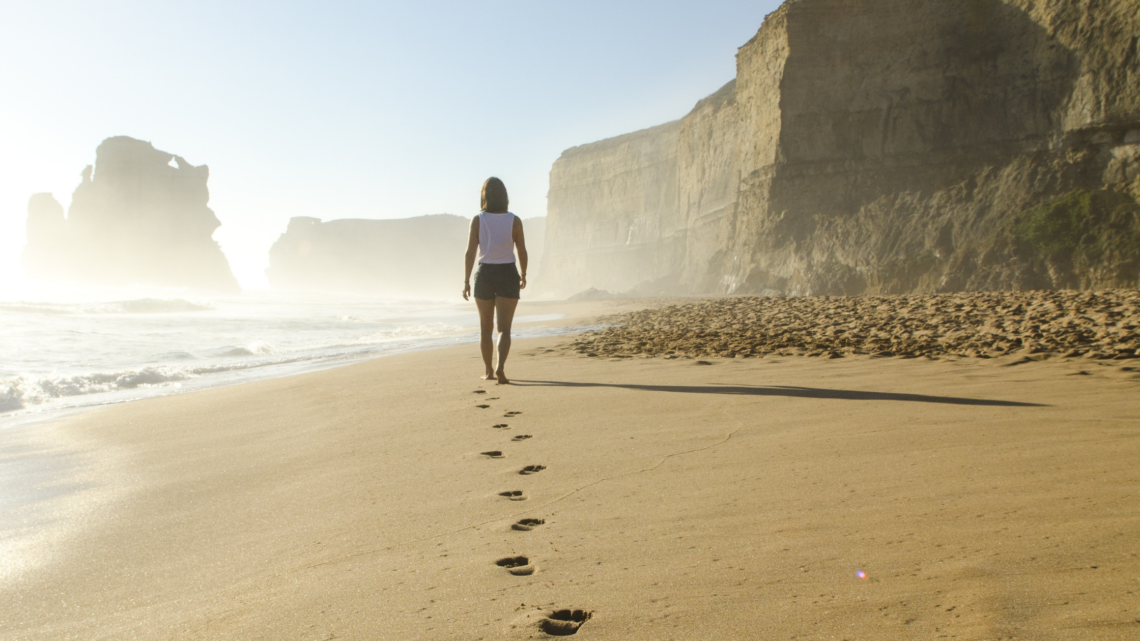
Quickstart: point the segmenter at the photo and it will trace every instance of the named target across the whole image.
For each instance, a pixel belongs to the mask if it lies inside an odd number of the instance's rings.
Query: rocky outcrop
[[[182,158],[156,149],[150,143],[120,136],[106,139],[96,150],[96,163],[82,171],[82,183],[76,188],[66,219],[61,205],[49,194],[34,194],[28,204],[27,243],[21,259],[26,273],[32,280],[100,285],[144,285],[191,288],[204,291],[233,292],[240,290],[226,259],[212,235],[221,224],[208,205],[208,166],[192,166]]]
[[[541,266],[545,252],[546,217],[536,217],[523,220],[524,235],[528,252],[528,282],[542,282]],[[532,288],[528,295],[535,290]]]
[[[470,220],[459,216],[440,214],[401,219],[374,220],[348,219],[323,222],[316,218],[298,217],[291,219],[287,230],[270,249],[270,266],[266,273],[273,289],[300,291],[363,294],[421,298],[455,298],[463,288],[463,257],[468,241]],[[528,242],[529,256],[541,255],[545,218],[523,221],[529,236],[538,236],[534,242]],[[527,275],[534,280],[533,272]]]
[[[467,243],[469,220],[458,216],[443,214],[403,219],[383,220],[345,219],[325,222],[309,217],[292,217],[285,233],[270,248],[270,266],[266,273],[272,288],[282,290],[422,297],[450,297],[460,294],[463,281],[463,255]]]
[[[679,122],[565,151],[552,168],[545,283],[565,295],[591,287],[647,292],[827,294],[893,293],[992,289],[1140,287],[1140,15],[1133,0],[795,0],[768,16],[757,35],[738,51],[736,79],[698,105]]]
[[[378,295],[419,298],[453,298],[459,296],[463,286],[464,256],[469,236],[470,219],[448,214],[440,214],[401,219],[374,220],[346,219],[325,222],[313,217],[294,217],[270,250],[270,266],[266,273],[272,287],[281,290]],[[524,220],[528,238],[536,235],[536,240],[527,244],[531,260],[541,255],[545,218]],[[527,275],[532,281],[536,277],[533,272]]]

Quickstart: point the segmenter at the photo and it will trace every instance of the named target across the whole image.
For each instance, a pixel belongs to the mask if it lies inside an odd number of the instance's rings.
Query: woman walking
[[[525,288],[528,259],[521,219],[508,211],[508,198],[505,186],[500,179],[491,176],[483,185],[481,195],[481,213],[471,221],[468,247],[465,256],[465,283],[463,293],[464,300],[468,300],[471,293],[471,276],[477,255],[479,266],[475,273],[474,294],[480,318],[481,341],[480,345],[485,368],[484,380],[497,380],[497,384],[509,384],[504,370],[511,343],[511,326],[521,289]],[[499,334],[497,345],[497,363],[492,367],[495,345],[492,335],[496,315]],[[516,248],[518,263],[516,267]]]

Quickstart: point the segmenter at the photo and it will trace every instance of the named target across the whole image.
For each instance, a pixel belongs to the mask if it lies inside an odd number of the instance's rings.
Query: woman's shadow
[[[793,386],[765,386],[731,385],[709,386],[618,384],[583,382],[532,380],[522,380],[514,379],[512,384],[520,386],[605,387],[655,392],[765,396],[866,401],[894,401],[983,406],[1026,407],[1046,407],[1044,404],[1010,401],[916,394],[817,388]]]

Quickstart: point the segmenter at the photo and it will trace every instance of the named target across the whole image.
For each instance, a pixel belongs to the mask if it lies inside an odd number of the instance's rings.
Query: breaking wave
[[[46,314],[50,315],[71,314],[164,314],[209,311],[212,307],[179,299],[142,298],[142,299],[94,303],[70,303],[66,304],[10,302],[0,303],[0,312],[6,312],[22,314]]]
[[[134,389],[143,386],[153,386],[185,380],[196,374],[167,367],[149,367],[136,371],[57,377],[21,376],[0,381],[0,412],[12,411],[62,398]]]

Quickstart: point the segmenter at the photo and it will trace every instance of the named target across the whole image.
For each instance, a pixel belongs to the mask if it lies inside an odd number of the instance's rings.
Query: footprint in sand
[[[547,634],[554,636],[566,636],[576,634],[583,624],[592,617],[593,612],[579,609],[564,609],[554,611],[539,623],[541,630]]]
[[[486,390],[475,390],[471,393],[478,394],[485,394],[486,392]]]
[[[504,417],[513,417],[519,415],[523,414],[522,413],[521,411],[509,411],[504,414]]]
[[[511,623],[508,629],[509,638],[528,639],[538,638],[542,635],[555,636],[567,636],[576,634],[583,624],[592,617],[593,612],[579,609],[562,609],[553,611],[536,608],[534,610],[523,615]]]
[[[528,475],[537,473],[542,471],[547,468],[543,465],[527,465],[519,471],[519,475]]]
[[[499,559],[495,564],[506,569],[513,575],[520,576],[525,576],[533,574],[536,568],[531,564],[529,559],[525,556],[516,556]]]
[[[481,409],[486,409],[490,407],[490,405],[484,404],[481,404],[474,406]]]
[[[525,440],[531,438],[532,438],[532,436],[527,434],[522,434],[524,435],[518,435],[512,438],[511,440],[516,442]]]
[[[518,521],[511,526],[512,529],[518,531],[530,531],[539,526],[545,523],[544,519],[532,518],[526,518]]]
[[[490,458],[504,458],[504,454],[500,451],[487,451],[479,453],[483,456]]]
[[[527,497],[523,491],[519,491],[510,491],[500,492],[499,495],[500,496],[507,498],[513,501],[521,501],[526,500]]]
[[[508,424],[504,424],[500,423],[502,424],[497,424],[493,425],[493,428],[500,429],[508,428]]]

